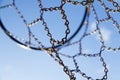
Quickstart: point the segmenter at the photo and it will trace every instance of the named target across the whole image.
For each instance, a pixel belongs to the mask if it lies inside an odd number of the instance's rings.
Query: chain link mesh
[[[26,43],[27,47],[31,46],[29,45],[35,45],[33,44],[32,44],[31,39],[33,39],[37,42],[39,46],[41,46],[43,51],[47,51],[52,58],[57,62],[58,62],[60,66],[62,66],[64,72],[68,75],[70,80],[77,80],[77,77],[74,75],[78,74],[82,76],[84,78],[88,80],[107,80],[108,78],[108,70],[109,72],[107,65],[103,56],[102,56],[105,51],[109,51],[118,52],[120,51],[120,44],[118,47],[114,48],[112,46],[108,46],[105,44],[105,40],[103,39],[103,35],[101,30],[101,26],[100,24],[104,23],[111,22],[115,28],[117,33],[120,35],[120,23],[116,20],[114,18],[111,14],[111,13],[115,13],[120,15],[120,5],[117,1],[111,0],[105,0],[107,1],[99,0],[83,0],[79,1],[75,0],[61,0],[61,4],[59,6],[51,7],[47,8],[43,7],[42,0],[38,0],[38,4],[39,8],[40,16],[31,22],[29,24],[27,21],[24,17],[24,16],[21,12],[17,6],[15,2],[17,0],[12,0],[14,1],[10,4],[5,5],[0,7],[0,9],[4,9],[9,8],[11,7],[15,9],[17,13],[22,20],[23,22],[26,26],[28,30],[29,39],[28,41],[24,41],[26,40],[20,38],[9,32],[6,33],[8,34],[14,38],[25,43]],[[86,20],[84,23],[83,27],[85,28],[81,37],[76,41],[72,42],[72,40],[64,44],[68,39],[68,36],[70,32],[69,21],[66,14],[64,9],[63,8],[65,4],[69,4],[78,6],[82,6],[87,7],[87,11]],[[65,33],[62,33],[66,35],[60,40],[54,39],[46,22],[43,16],[44,13],[50,11],[50,12],[57,11],[57,10],[61,12],[62,18],[63,21],[66,28]],[[86,73],[84,72],[80,69],[80,65],[78,64],[79,60],[76,58],[80,57],[80,56],[92,58],[97,57],[95,58],[99,58],[101,64],[104,69],[104,73],[102,77],[103,78],[98,79],[98,78],[96,79],[90,76]],[[88,37],[93,35],[96,34],[99,38],[98,42],[100,42],[100,48],[98,53],[94,53],[90,54],[86,53],[83,52],[83,46],[84,44],[82,43],[86,37]],[[47,33],[48,38],[49,36],[51,46],[53,47],[49,48],[46,48],[32,32],[31,30],[31,26],[33,26],[40,22],[41,22],[44,27],[44,29]],[[78,53],[74,53],[74,55],[66,54],[65,52],[61,52],[61,50],[67,47],[69,47],[77,44],[79,47],[79,51]],[[104,10],[106,17],[101,19],[99,17],[99,13],[98,15],[96,7],[97,6],[93,5],[97,3],[101,5],[99,6]],[[95,21],[95,29],[89,33],[88,30],[90,26],[89,23],[90,22],[90,18],[92,14],[93,14]],[[69,66],[67,66],[62,58],[63,57],[70,59],[74,64],[74,69],[70,69]],[[107,3],[108,3],[112,4],[114,9],[113,9],[106,4]],[[62,45],[61,46],[56,48],[55,45],[56,44]],[[118,36],[119,37],[120,39],[120,36]],[[118,44],[117,42],[116,44]]]

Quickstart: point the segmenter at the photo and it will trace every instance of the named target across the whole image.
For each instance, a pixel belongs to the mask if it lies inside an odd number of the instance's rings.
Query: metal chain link
[[[80,2],[79,1],[71,0],[65,0],[65,1],[73,4],[74,5],[79,5],[79,4],[84,6],[88,6],[86,5],[90,4],[94,2],[94,0],[84,0]]]
[[[101,32],[99,24],[105,22],[112,21],[113,25],[115,26],[119,33],[120,35],[120,24],[112,17],[110,13],[120,12],[120,6],[117,1],[116,3],[114,0],[106,0],[111,3],[112,3],[113,7],[117,8],[116,9],[112,9],[108,7],[107,6],[102,0],[97,0],[103,8],[104,9],[107,16],[106,18],[100,19],[99,18],[94,5],[94,0],[84,0],[80,1],[70,0],[61,0],[61,4],[59,6],[51,7],[47,8],[43,7],[42,0],[38,0],[38,5],[40,10],[40,16],[31,22],[29,23],[27,23],[27,21],[24,17],[22,13],[19,9],[15,3],[15,0],[13,0],[13,2],[12,4],[8,4],[0,7],[0,9],[2,9],[12,7],[14,8],[21,19],[26,26],[28,30],[28,32],[29,40],[27,41],[18,37],[18,36],[13,35],[12,33],[8,32],[7,33],[12,36],[18,40],[22,41],[23,42],[29,47],[30,47],[30,45],[36,46],[35,45],[31,43],[31,39],[33,38],[38,45],[43,51],[47,51],[52,58],[57,62],[58,62],[60,66],[62,66],[64,72],[68,75],[70,80],[76,80],[75,74],[77,74],[77,73],[83,77],[84,78],[88,80],[107,80],[108,78],[108,71],[107,65],[104,59],[103,55],[103,51],[109,50],[107,51],[113,51],[115,52],[120,51],[120,46],[117,48],[113,48],[106,45],[105,44],[102,33]],[[68,3],[75,5],[78,5],[87,6],[87,12],[86,22],[84,26],[85,26],[85,29],[82,35],[78,41],[73,42],[69,41],[69,42],[65,44],[64,43],[67,41],[67,38],[70,32],[69,21],[67,18],[67,16],[65,11],[63,8],[64,5]],[[79,66],[78,63],[77,57],[81,57],[80,56],[92,58],[94,57],[99,58],[102,65],[104,69],[104,74],[102,78],[100,79],[95,79],[92,77],[83,72],[82,71]],[[61,40],[57,40],[53,38],[52,33],[51,33],[46,21],[45,21],[44,17],[44,13],[49,11],[51,12],[56,11],[60,11],[61,16],[62,14],[62,19],[66,28],[64,35],[65,33],[65,35]],[[85,37],[91,36],[94,34],[98,34],[100,45],[101,47],[99,52],[90,54],[92,53],[87,54],[82,51],[82,45],[83,45],[82,41],[83,41]],[[44,46],[39,40],[32,32],[30,28],[30,27],[35,25],[35,24],[39,23],[40,21],[44,27],[44,29],[47,33],[47,35],[50,39],[50,42],[52,46],[53,47],[49,49]],[[60,50],[66,47],[74,45],[77,44],[79,45],[79,52],[74,54],[73,56],[68,55],[64,53],[60,52]],[[89,27],[89,20],[90,12],[93,12],[94,17],[96,21],[96,29],[90,32],[87,32]],[[68,65],[67,67],[66,65],[62,59],[61,57],[66,57],[64,58],[72,59],[75,68],[74,69],[70,69]],[[63,46],[57,48],[55,46],[56,43],[61,45]]]

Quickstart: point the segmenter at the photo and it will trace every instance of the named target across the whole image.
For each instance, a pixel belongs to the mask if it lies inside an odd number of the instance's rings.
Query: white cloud
[[[111,36],[111,33],[113,33],[109,30],[105,28],[102,28],[100,29],[103,37],[104,42],[105,41],[109,41]],[[94,21],[91,25],[91,29],[90,27],[91,31],[92,31],[96,29],[96,23]],[[99,38],[98,35],[97,38]]]
[[[109,41],[111,36],[111,31],[105,28],[101,28],[101,31],[103,38],[104,41]]]
[[[96,23],[94,21],[91,25],[91,31],[95,30],[96,28]]]

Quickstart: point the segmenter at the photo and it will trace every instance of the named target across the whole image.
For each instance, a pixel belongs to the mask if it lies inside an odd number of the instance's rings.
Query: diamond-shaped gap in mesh
[[[89,77],[92,77],[94,79],[101,79],[103,77],[104,73],[104,67],[102,66],[102,62],[100,62],[100,58],[98,57],[92,57],[78,56],[80,57],[76,57],[77,65],[79,66],[79,70],[84,73]],[[76,74],[80,76],[80,75],[81,74],[76,72]]]
[[[97,33],[93,33],[95,34],[89,35],[83,38],[81,42],[82,48],[81,50],[83,54],[95,54],[100,52],[100,49],[102,45],[100,42],[99,34]]]

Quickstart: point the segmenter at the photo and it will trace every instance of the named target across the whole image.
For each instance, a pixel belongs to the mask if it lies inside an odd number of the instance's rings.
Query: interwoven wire
[[[43,7],[42,0],[38,0],[38,4],[37,5],[39,6],[40,16],[31,22],[29,24],[27,21],[24,17],[24,16],[17,6],[15,2],[17,0],[13,0],[12,3],[5,5],[0,7],[0,9],[13,8],[14,8],[16,12],[22,20],[24,24],[25,24],[28,30],[29,38],[28,42],[24,39],[20,38],[17,36],[8,31],[7,34],[20,41],[25,43],[24,44],[29,48],[31,45],[35,45],[31,42],[31,39],[34,39],[38,44],[41,48],[43,51],[47,51],[50,56],[57,62],[58,62],[60,66],[62,66],[64,72],[68,75],[70,80],[77,80],[76,74],[78,74],[82,76],[84,78],[88,80],[107,80],[108,78],[108,70],[109,72],[107,65],[103,56],[104,52],[110,52],[108,51],[115,52],[119,52],[120,50],[120,44],[118,47],[114,47],[106,45],[106,41],[104,39],[104,35],[102,32],[101,28],[101,24],[110,22],[111,24],[112,22],[112,27],[114,27],[116,31],[115,31],[119,36],[118,35],[119,39],[120,40],[120,23],[111,15],[117,14],[117,16],[120,16],[120,3],[116,2],[118,1],[110,0],[105,0],[107,1],[99,0],[83,0],[79,1],[75,0],[61,0],[61,4],[57,6],[53,7],[48,7],[50,8]],[[86,21],[84,22],[82,34],[79,34],[82,36],[76,35],[80,36],[78,38],[76,41],[72,41],[72,40],[66,43],[64,43],[68,40],[68,36],[71,30],[69,25],[69,21],[65,12],[64,8],[63,8],[65,4],[69,4],[77,6],[82,6],[87,7],[87,10]],[[51,32],[50,31],[46,21],[45,20],[43,16],[44,16],[43,13],[51,11],[49,12],[57,11],[58,9],[61,13],[64,24],[66,28],[65,33],[62,33],[66,35],[60,40],[54,39]],[[78,58],[82,56],[86,58],[99,58],[101,65],[102,63],[103,71],[103,75],[101,78],[97,78],[95,79],[94,77],[90,76],[86,73],[81,70],[80,66],[83,66],[78,64],[79,63],[79,59]],[[31,26],[33,26],[40,22],[41,22],[44,27],[44,29],[47,33],[47,35],[49,38],[51,46],[51,48],[48,48],[44,46],[35,35],[37,34],[33,34],[31,30]],[[95,35],[99,38],[97,40],[99,43],[99,51],[96,53],[87,53],[83,51],[84,39],[92,36]],[[76,51],[73,55],[69,54],[68,55],[65,51],[61,51],[64,49],[73,46],[77,44],[78,50],[77,54]],[[100,16],[98,15],[103,13],[98,13],[98,10],[96,6],[95,5],[96,3],[100,5],[101,9],[105,10],[104,11],[103,15],[106,15],[106,17],[102,18],[98,17]],[[91,19],[90,17],[94,18],[95,28],[91,31],[89,31]],[[73,67],[75,67],[71,69],[70,66],[65,63],[63,58],[66,58],[73,62]],[[107,3],[111,4],[114,7],[109,7]],[[62,45],[56,48],[55,44]],[[120,41],[115,43],[118,44]],[[109,28],[109,26],[106,27]],[[95,47],[94,49],[96,49]]]

